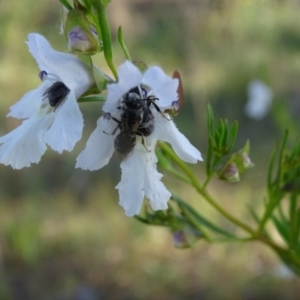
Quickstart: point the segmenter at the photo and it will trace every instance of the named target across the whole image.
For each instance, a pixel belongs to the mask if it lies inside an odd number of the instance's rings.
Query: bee
[[[124,158],[132,151],[136,144],[136,135],[141,135],[138,131],[139,127],[143,120],[144,111],[144,104],[145,100],[140,97],[138,89],[132,89],[124,96],[120,106],[118,108],[122,110],[122,112],[119,120],[116,118],[111,116],[110,113],[105,113],[104,116],[105,119],[111,119],[115,121],[118,125],[111,134],[114,135],[119,128],[120,131],[114,141],[114,147],[117,152]]]
[[[48,88],[46,90],[43,94],[43,99],[48,98],[50,106],[54,107],[54,111],[67,96],[69,94],[70,90],[63,82],[59,81],[55,82]],[[43,81],[48,78],[48,75],[46,71],[41,71],[39,74],[39,78]]]
[[[146,146],[144,138],[150,136],[154,130],[154,116],[149,106],[153,104],[157,111],[161,113],[164,116],[160,109],[154,102],[159,99],[152,96],[147,97],[147,92],[144,88],[136,87],[125,94],[120,106],[118,107],[122,112],[119,120],[114,117],[111,117],[109,113],[105,113],[104,118],[108,116],[118,124],[117,126],[111,134],[114,135],[119,128],[120,131],[114,141],[114,149],[124,158],[133,150],[136,144],[136,136],[141,136],[143,145],[147,151],[149,151]]]
[[[114,143],[114,148],[120,155],[124,157],[128,155],[132,151],[136,144],[136,135],[141,135],[138,130],[141,123],[143,119],[143,112],[142,107],[138,107],[134,108],[126,107],[123,111],[121,115],[121,119],[120,121],[114,118],[112,119],[118,123],[118,128],[120,129],[120,133],[116,137]],[[142,141],[144,145],[143,136]]]

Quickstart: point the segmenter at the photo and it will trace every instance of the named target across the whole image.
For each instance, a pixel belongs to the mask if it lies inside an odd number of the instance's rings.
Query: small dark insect
[[[136,87],[132,89],[124,96],[120,106],[118,108],[122,110],[121,116],[119,120],[113,117],[111,117],[114,121],[118,123],[117,127],[115,129],[111,134],[114,135],[119,128],[120,132],[116,137],[114,143],[114,147],[117,152],[124,158],[132,151],[136,144],[136,137],[137,135],[142,137],[142,143],[145,149],[149,151],[146,146],[144,138],[152,134],[154,130],[154,116],[150,108],[152,103],[158,112],[159,112],[166,118],[165,116],[158,106],[155,104],[155,100],[159,99],[152,96],[147,97],[147,92],[144,88]],[[104,113],[105,117],[109,113]]]
[[[111,117],[118,125],[111,134],[114,135],[119,128],[120,132],[116,137],[114,141],[114,147],[116,151],[120,154],[123,159],[132,151],[136,144],[136,135],[141,135],[138,131],[139,125],[141,121],[141,116],[139,112],[134,109],[127,109],[121,116],[121,120]],[[144,145],[144,140],[143,143]]]
[[[119,153],[122,158],[124,158],[132,151],[136,144],[136,135],[142,136],[142,142],[145,147],[144,141],[143,134],[139,132],[139,128],[143,120],[144,114],[145,101],[144,97],[141,97],[140,92],[138,88],[134,88],[129,91],[124,97],[120,107],[118,108],[122,110],[120,120],[110,116],[110,113],[104,113],[104,118],[110,118],[114,120],[118,124],[114,131],[110,134],[114,135],[119,128],[120,132],[116,137],[114,141],[114,146],[115,150]]]
[[[54,106],[54,112],[56,109],[60,104],[67,96],[70,91],[68,87],[67,88],[63,82],[56,81],[58,82],[56,82],[48,88],[46,90],[43,95],[49,99],[49,103],[53,108]]]

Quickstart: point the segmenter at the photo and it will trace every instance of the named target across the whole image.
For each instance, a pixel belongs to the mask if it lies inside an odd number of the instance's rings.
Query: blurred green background
[[[106,299],[250,299],[299,299],[300,280],[287,273],[273,252],[259,244],[206,244],[200,241],[190,250],[180,250],[173,247],[171,234],[164,228],[148,227],[125,215],[118,203],[118,195],[114,187],[120,180],[119,160],[116,155],[107,167],[95,172],[90,172],[74,169],[75,159],[83,148],[101,112],[101,105],[97,103],[81,104],[85,120],[84,138],[71,153],[58,154],[49,149],[39,164],[23,170],[15,170],[0,165],[0,299],[70,299],[83,300]],[[249,203],[259,210],[262,204],[268,159],[276,138],[281,137],[285,126],[293,126],[292,135],[299,129],[300,97],[300,25],[299,18],[300,2],[296,0],[172,0],[113,0],[108,9],[112,28],[116,66],[125,60],[116,40],[117,27],[122,24],[125,39],[133,59],[145,61],[148,65],[157,64],[171,74],[175,69],[180,70],[184,85],[185,103],[180,114],[175,120],[181,131],[205,154],[206,144],[206,101],[210,101],[218,118],[228,118],[230,122],[238,119],[240,127],[237,147],[242,147],[247,138],[251,139],[252,159],[257,166],[245,175],[241,184],[231,185],[215,180],[209,188],[213,195],[233,214],[252,222],[247,209]],[[59,34],[62,9],[58,1],[13,0],[9,1],[0,0],[0,135],[6,134],[18,125],[20,121],[5,117],[11,105],[27,91],[39,86],[38,69],[24,42],[30,32],[42,33],[57,50],[67,51],[65,39]],[[275,96],[271,113],[264,120],[254,121],[244,116],[243,109],[247,99],[247,85],[253,79],[260,79],[272,88]],[[167,187],[212,218],[217,218],[214,212],[189,188],[165,174],[163,180]],[[199,164],[192,168],[203,178],[204,164]],[[107,71],[102,57],[98,55],[94,61]]]

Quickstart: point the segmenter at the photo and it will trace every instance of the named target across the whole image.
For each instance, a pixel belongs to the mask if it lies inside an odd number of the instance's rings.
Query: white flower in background
[[[248,100],[244,108],[245,113],[247,116],[256,120],[260,120],[264,118],[266,116],[270,109],[272,101],[273,93],[272,91],[266,84],[259,80],[254,80],[249,83],[248,88]]]
[[[36,60],[41,71],[40,76],[42,83],[38,88],[27,93],[15,104],[10,109],[8,116],[20,119],[24,119],[20,126],[0,139],[0,163],[11,166],[16,169],[20,169],[29,166],[33,163],[38,163],[41,157],[47,149],[46,143],[54,150],[60,153],[64,150],[71,151],[76,143],[82,137],[83,119],[76,100],[93,84],[92,76],[87,66],[81,61],[72,55],[59,52],[53,50],[47,40],[42,35],[31,33],[28,37],[28,46],[30,52]]]
[[[171,195],[160,180],[163,176],[156,169],[157,158],[155,154],[155,147],[158,140],[164,141],[169,143],[177,155],[183,160],[190,163],[195,163],[202,160],[201,154],[178,130],[173,122],[168,115],[162,112],[175,106],[178,97],[177,93],[178,81],[167,76],[160,68],[154,66],[147,69],[143,75],[131,62],[127,61],[120,66],[118,72],[119,78],[119,82],[108,85],[108,92],[107,99],[103,107],[104,115],[98,120],[96,128],[90,137],[85,148],[78,157],[76,167],[88,170],[96,170],[106,165],[110,159],[116,146],[124,147],[119,143],[123,134],[119,124],[124,115],[124,100],[130,91],[135,88],[145,95],[142,98],[146,106],[149,107],[154,118],[154,125],[153,132],[148,136],[137,133],[147,126],[151,123],[146,123],[144,127],[135,128],[136,143],[133,143],[130,152],[121,163],[122,175],[121,181],[115,188],[119,190],[120,204],[125,210],[126,216],[132,216],[138,214],[141,208],[144,197],[149,199],[150,205],[153,210],[162,210],[167,209],[167,203]],[[155,99],[150,104],[146,99]],[[130,143],[125,134],[125,140]]]
[[[296,277],[292,270],[286,265],[282,263],[280,263],[276,265],[273,270],[273,274],[278,278],[286,280],[291,280],[295,278]]]

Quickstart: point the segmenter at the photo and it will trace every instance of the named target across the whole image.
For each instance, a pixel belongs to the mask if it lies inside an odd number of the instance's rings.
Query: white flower
[[[157,159],[155,153],[156,142],[159,140],[167,142],[172,146],[176,154],[183,160],[190,163],[195,163],[202,160],[201,154],[178,130],[173,122],[167,114],[162,112],[169,108],[172,108],[178,97],[177,92],[178,80],[170,78],[158,67],[151,67],[143,74],[131,62],[127,61],[120,66],[118,72],[119,78],[119,82],[108,85],[108,93],[106,102],[103,107],[104,116],[100,117],[96,128],[88,140],[86,147],[78,157],[76,167],[88,170],[96,170],[107,164],[111,157],[114,151],[114,143],[121,131],[116,120],[121,120],[121,115],[124,111],[124,96],[132,89],[138,87],[142,92],[146,94],[147,99],[143,98],[145,102],[151,97],[155,97],[154,103],[158,106],[158,110],[152,102],[149,107],[154,117],[154,131],[148,136],[143,138],[137,135],[137,139],[136,144],[121,164],[122,174],[121,182],[115,188],[119,190],[120,204],[125,210],[126,216],[132,216],[138,214],[141,208],[144,197],[149,199],[150,205],[153,210],[162,210],[167,209],[167,203],[171,195],[160,180],[162,176],[156,169]],[[140,142],[144,139],[144,144]]]
[[[271,89],[263,82],[259,80],[254,80],[249,83],[248,88],[248,100],[244,108],[245,114],[249,117],[256,120],[260,120],[264,118],[266,116],[270,109],[272,101],[273,93]]]
[[[42,35],[31,33],[28,37],[28,46],[30,52],[36,60],[41,71],[40,76],[43,82],[38,88],[27,93],[15,104],[10,108],[10,112],[7,116],[24,119],[20,126],[8,134],[0,138],[0,163],[11,166],[16,169],[20,169],[29,166],[33,163],[38,163],[47,148],[46,144],[56,151],[60,153],[64,150],[71,151],[76,143],[82,137],[83,119],[76,100],[93,84],[92,76],[87,66],[81,61],[72,55],[59,52],[53,50],[47,40]]]

